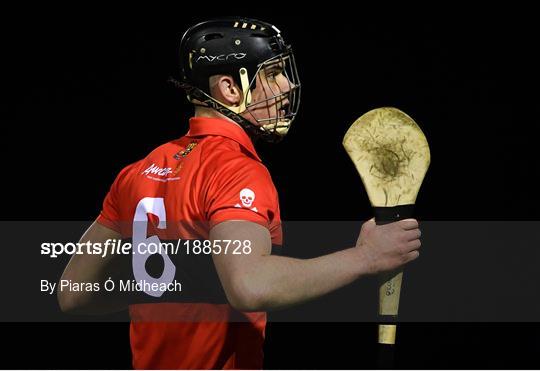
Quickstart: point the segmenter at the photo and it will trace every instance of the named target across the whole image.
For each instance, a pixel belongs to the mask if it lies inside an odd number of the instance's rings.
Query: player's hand
[[[361,256],[369,274],[375,274],[396,269],[419,257],[419,249],[421,245],[420,239],[421,233],[419,227],[418,221],[414,219],[407,219],[384,225],[376,225],[375,220],[371,219],[362,225],[361,231],[358,239],[356,247]]]

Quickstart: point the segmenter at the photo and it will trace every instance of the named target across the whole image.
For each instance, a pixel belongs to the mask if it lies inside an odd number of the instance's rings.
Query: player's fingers
[[[418,250],[421,246],[421,241],[418,239],[411,241],[407,243],[407,250],[410,252],[414,250]]]
[[[420,229],[417,228],[417,229],[408,230],[404,232],[404,236],[406,241],[412,241],[420,238],[421,237],[421,233]]]
[[[401,227],[406,230],[408,230],[415,229],[419,227],[418,221],[415,219],[409,218],[411,219],[405,219],[398,222]]]
[[[407,255],[407,261],[409,262],[415,260],[419,257],[420,254],[418,250],[416,250],[409,252]]]

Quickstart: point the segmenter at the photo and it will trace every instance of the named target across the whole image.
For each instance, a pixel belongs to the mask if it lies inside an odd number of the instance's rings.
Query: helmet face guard
[[[250,19],[229,19],[203,22],[189,29],[183,36],[180,48],[182,81],[176,83],[187,91],[189,101],[197,101],[216,110],[240,125],[252,136],[272,142],[280,141],[287,132],[298,111],[300,100],[300,83],[294,57],[290,46],[286,45],[277,28],[267,23]],[[243,92],[243,100],[239,106],[228,106],[210,96],[209,77],[220,75],[231,75]],[[256,100],[252,99],[252,92],[257,92]]]
[[[253,78],[249,87],[249,91],[244,98],[244,103],[251,120],[256,122],[261,130],[266,136],[274,138],[278,140],[282,139],[287,133],[298,112],[300,101],[300,83],[294,57],[292,51],[289,47],[288,51],[267,60],[259,65],[256,74]],[[260,84],[259,89],[264,95],[262,99],[254,101],[250,95],[255,88],[256,84]],[[265,118],[258,118],[256,111],[266,110]]]

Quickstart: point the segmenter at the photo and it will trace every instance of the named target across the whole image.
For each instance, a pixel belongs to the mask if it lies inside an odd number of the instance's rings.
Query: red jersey
[[[211,227],[225,220],[245,220],[265,225],[270,231],[273,245],[281,245],[282,241],[278,196],[269,173],[258,156],[249,137],[242,128],[226,120],[209,118],[191,118],[189,132],[183,137],[160,146],[143,159],[124,168],[117,177],[105,199],[98,222],[119,232],[123,238],[132,238],[134,247],[139,240],[154,241],[182,239],[187,240],[207,240]],[[130,334],[134,368],[159,369],[262,368],[262,350],[266,320],[266,313],[242,313],[233,309],[227,302],[211,259],[211,255],[184,256],[174,262],[164,255],[161,265],[161,277],[147,273],[148,257],[133,257],[133,270],[135,277],[143,275],[151,280],[169,280],[180,277],[183,291],[174,299],[153,303],[152,293],[148,293],[149,303],[132,304],[129,309],[132,320]]]

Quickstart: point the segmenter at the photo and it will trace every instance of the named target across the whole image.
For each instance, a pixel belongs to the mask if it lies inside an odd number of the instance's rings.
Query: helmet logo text
[[[237,60],[241,60],[245,58],[247,55],[247,53],[232,53],[228,54],[224,54],[215,56],[210,55],[206,55],[200,56],[196,59],[196,62],[199,62],[201,60],[205,60],[209,62],[222,61],[227,61],[231,59]]]

